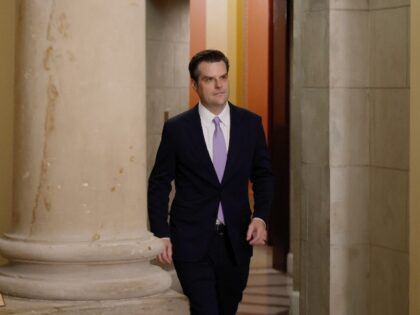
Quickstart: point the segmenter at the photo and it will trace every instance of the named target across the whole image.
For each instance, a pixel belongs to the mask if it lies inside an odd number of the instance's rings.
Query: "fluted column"
[[[10,260],[10,264],[0,269],[0,292],[16,296],[43,299],[65,299],[74,300],[115,299],[145,296],[164,291],[170,286],[170,277],[158,267],[152,266],[149,262],[162,248],[161,242],[147,231],[146,208],[145,33],[145,0],[117,0],[23,0],[18,3],[18,23],[16,83],[16,140],[13,221],[11,230],[0,239],[0,253]]]

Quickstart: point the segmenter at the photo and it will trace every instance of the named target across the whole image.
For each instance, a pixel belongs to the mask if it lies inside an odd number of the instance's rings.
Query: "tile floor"
[[[274,269],[252,269],[249,276],[248,285],[244,292],[243,299],[239,307],[237,315],[289,315],[289,297],[292,290],[292,280],[289,276]]]

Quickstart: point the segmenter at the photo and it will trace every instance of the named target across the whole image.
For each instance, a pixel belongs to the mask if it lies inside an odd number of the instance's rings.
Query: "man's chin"
[[[223,97],[218,97],[220,98],[216,99],[214,103],[218,105],[219,106],[223,106],[227,103],[228,99],[228,98],[223,95]]]
[[[208,102],[208,106],[213,107],[222,107],[227,103],[228,99],[229,98],[224,97],[222,98],[215,98]],[[202,101],[203,105],[205,105],[204,101],[203,103]]]

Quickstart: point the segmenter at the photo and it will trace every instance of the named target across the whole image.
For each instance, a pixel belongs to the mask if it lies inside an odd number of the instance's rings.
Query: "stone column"
[[[161,242],[147,231],[146,206],[146,179],[145,6],[145,0],[114,1],[110,0],[23,0],[18,3],[18,24],[16,83],[16,141],[13,221],[11,230],[0,239],[0,252],[10,260],[9,265],[0,268],[0,291],[9,295],[38,299],[86,300],[131,298],[152,295],[166,290],[170,285],[170,275],[148,262],[162,250]]]
[[[409,28],[409,1],[401,1],[398,6],[386,1],[358,1],[304,0],[296,9],[301,11],[294,16],[295,23],[299,23],[302,30],[299,46],[294,47],[294,100],[292,107],[300,108],[300,117],[292,116],[294,122],[299,123],[301,132],[301,161],[293,165],[301,174],[301,187],[300,238],[301,242],[300,295],[300,314],[322,315],[329,314],[388,315],[408,313],[408,221],[407,217],[409,136]]]

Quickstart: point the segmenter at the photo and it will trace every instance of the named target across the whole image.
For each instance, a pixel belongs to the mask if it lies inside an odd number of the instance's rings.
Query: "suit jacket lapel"
[[[226,165],[222,181],[222,184],[227,180],[232,173],[233,167],[234,169],[235,162],[240,152],[241,139],[240,126],[240,121],[241,117],[240,113],[237,108],[233,104],[229,103],[230,107],[230,133],[229,146]]]
[[[207,174],[202,174],[218,187],[220,184],[206,145],[202,128],[199,114],[198,109],[198,104],[192,110],[190,118],[191,126],[190,134],[191,138],[191,144],[196,148],[195,152],[197,153],[197,158],[205,165],[204,169],[207,170]]]

